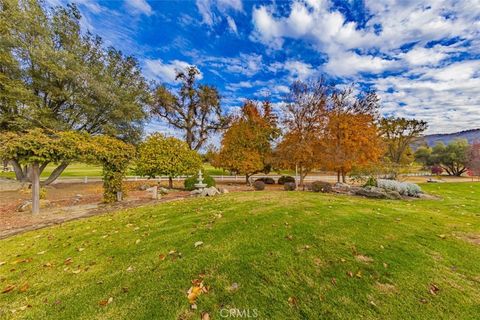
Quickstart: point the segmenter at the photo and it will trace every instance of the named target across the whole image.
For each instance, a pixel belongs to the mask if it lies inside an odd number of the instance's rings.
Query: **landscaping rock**
[[[351,190],[351,186],[345,183],[338,182],[333,185],[333,190],[340,193],[347,193]]]
[[[168,189],[163,187],[159,187],[158,192],[159,193],[163,195],[167,194],[171,191]]]
[[[229,190],[225,188],[220,188],[218,189],[221,194],[225,194],[229,193]]]
[[[209,197],[214,196],[220,194],[220,192],[217,188],[213,187],[210,187],[202,189],[197,189],[190,192],[191,195],[194,196],[206,197],[209,196]]]
[[[150,188],[149,187],[147,184],[142,184],[137,188],[141,191],[145,191]]]
[[[444,183],[444,181],[442,180],[429,178],[428,180],[427,178],[427,182],[430,183]]]
[[[32,210],[32,201],[28,200],[18,206],[17,209],[18,212],[28,212]],[[51,202],[48,200],[40,199],[40,209],[44,209],[49,207],[51,206]]]
[[[355,194],[369,198],[376,199],[400,199],[402,198],[400,194],[398,192],[394,191],[388,191],[384,189],[376,187],[368,186],[369,187],[360,188],[355,191]]]

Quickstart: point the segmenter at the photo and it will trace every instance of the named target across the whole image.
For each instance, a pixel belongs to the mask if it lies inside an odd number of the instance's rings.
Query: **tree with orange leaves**
[[[256,103],[252,101],[247,101],[242,108],[241,115],[237,116],[230,127],[225,133],[222,139],[220,153],[215,157],[214,166],[223,168],[239,174],[244,174],[246,177],[246,182],[249,183],[249,178],[254,174],[261,172],[267,172],[271,169],[272,151],[271,143],[277,137],[279,133],[276,122],[276,118],[273,113],[269,102],[265,102],[260,106]]]
[[[282,140],[278,145],[275,151],[275,166],[284,169],[298,169],[300,177],[299,185],[303,188],[305,176],[319,166],[321,161],[322,154],[320,146],[320,140],[327,122],[327,114],[326,110],[329,88],[323,79],[309,82],[296,81],[291,85],[288,97],[288,102],[284,108],[284,116],[283,123],[287,130]]]
[[[383,153],[382,143],[376,121],[378,117],[379,101],[377,95],[373,92],[369,92],[363,96],[359,97],[354,97],[352,87],[341,90],[336,90],[332,93],[328,110],[328,120],[322,145],[324,152],[324,168],[337,172],[337,182],[346,181],[346,174],[354,168],[367,166],[375,163],[379,160]]]

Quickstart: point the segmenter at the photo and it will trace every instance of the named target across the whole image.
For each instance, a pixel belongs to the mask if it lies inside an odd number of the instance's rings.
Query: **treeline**
[[[220,150],[211,150],[212,162],[217,166],[248,177],[259,172],[268,172],[274,168],[298,169],[302,180],[311,170],[318,169],[336,171],[340,182],[352,171],[370,172],[381,165],[396,175],[410,153],[410,144],[428,127],[423,121],[400,119],[382,119],[379,114],[380,102],[375,92],[355,92],[352,86],[341,87],[328,84],[323,80],[293,83],[283,107],[275,113],[270,102],[246,101],[238,115],[226,115],[222,109],[220,95],[216,87],[197,82],[199,73],[195,66],[178,72],[176,89],[147,81],[142,74],[138,61],[114,48],[106,46],[102,39],[90,33],[82,34],[80,26],[80,12],[74,4],[47,10],[36,0],[1,0],[0,5],[0,159],[11,162],[18,180],[31,183],[33,189],[38,190],[40,183],[47,184],[55,180],[72,161],[83,161],[103,164],[105,195],[106,202],[121,199],[122,189],[121,180],[132,159],[138,172],[150,176],[166,174],[172,177],[191,172],[198,166],[198,152],[204,150],[212,134],[223,134]],[[183,141],[157,134],[144,141],[144,123],[152,119],[160,119],[183,134]],[[45,181],[39,182],[39,176],[50,162],[58,166]]]

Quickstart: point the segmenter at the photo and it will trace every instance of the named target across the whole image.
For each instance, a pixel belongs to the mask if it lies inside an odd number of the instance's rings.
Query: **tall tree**
[[[7,45],[1,46],[0,59],[2,63],[0,69],[0,99],[0,131],[11,130],[22,131],[32,128],[84,131],[93,134],[104,134],[117,137],[127,141],[138,141],[142,132],[142,122],[145,117],[144,107],[149,98],[147,84],[141,73],[137,61],[112,48],[105,49],[101,39],[90,34],[83,35],[80,30],[80,13],[76,6],[58,7],[48,12],[35,0],[18,1],[12,0],[3,0],[0,6],[0,33],[5,36]],[[18,159],[11,159],[18,180],[29,181],[29,171],[32,166],[21,166]],[[52,183],[70,163],[66,161],[60,163],[45,183]]]
[[[272,155],[272,141],[278,136],[279,132],[276,123],[276,119],[268,102],[264,102],[261,107],[252,101],[247,101],[242,108],[242,113],[233,122],[224,135],[221,144],[221,149],[215,160],[215,166],[223,168],[239,174],[244,174],[248,185],[250,176],[260,172],[267,172],[271,169]]]
[[[421,120],[400,118],[384,118],[380,120],[380,131],[387,147],[386,154],[389,160],[395,164],[400,165],[410,163],[414,159],[410,156],[409,149],[411,144],[415,142],[428,127],[427,122]]]
[[[190,149],[185,142],[173,137],[166,137],[160,133],[156,133],[151,135],[143,142],[139,145],[138,152],[138,157],[135,170],[139,175],[153,177],[160,175],[167,175],[169,178],[169,187],[173,189],[173,178],[185,174],[195,174],[201,168],[202,164],[200,155],[195,151]]]
[[[326,127],[323,144],[323,148],[325,155],[325,167],[330,170],[337,172],[337,181],[346,181],[346,174],[354,168],[369,165],[378,161],[383,151],[378,129],[376,125],[376,120],[379,113],[379,100],[377,96],[374,92],[368,92],[362,96],[355,96],[351,87],[344,89],[336,89],[332,94],[328,109],[328,123]]]
[[[480,141],[478,140],[474,140],[469,149],[468,162],[467,164],[468,168],[472,175],[476,176],[480,176]]]
[[[187,143],[191,150],[198,150],[207,142],[209,135],[227,127],[229,118],[223,115],[221,110],[219,93],[215,87],[207,85],[197,85],[197,79],[199,72],[195,66],[191,66],[184,70],[178,72],[176,79],[180,81],[181,85],[177,95],[163,85],[157,87],[154,94],[154,101],[152,110],[153,114],[167,121],[167,123],[183,132]]]
[[[467,171],[467,167],[469,162],[469,158],[470,146],[466,139],[458,139],[453,141],[452,141],[447,145],[441,142],[437,143],[432,149],[430,162],[434,164],[439,165],[446,171],[448,175],[456,176],[460,176]]]
[[[322,135],[324,131],[327,120],[327,112],[328,88],[323,79],[307,83],[299,81],[292,83],[288,97],[288,102],[284,109],[284,113],[283,123],[287,131],[278,145],[275,151],[275,162],[277,167],[288,169],[299,169],[300,179],[299,185],[304,186],[304,178],[315,168],[319,166],[322,153],[319,147]]]

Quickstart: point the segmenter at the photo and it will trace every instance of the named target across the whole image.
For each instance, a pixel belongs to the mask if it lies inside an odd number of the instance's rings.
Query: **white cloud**
[[[153,11],[151,7],[146,0],[125,0],[125,4],[130,8],[136,13],[143,14],[150,16],[153,12]]]
[[[247,54],[241,53],[236,57],[216,57],[212,56],[208,57],[202,57],[195,62],[200,65],[206,65],[210,68],[225,71],[234,75],[242,75],[250,77],[256,74],[261,71],[263,67],[262,56],[258,54]]]
[[[230,11],[240,12],[243,11],[243,4],[241,0],[196,0],[196,5],[199,12],[202,17],[202,23],[212,26],[222,21],[223,17],[226,19],[230,29],[236,33],[236,26],[235,22],[233,18],[227,14],[229,10]]]
[[[254,29],[250,38],[263,44],[272,49],[281,49],[286,38],[302,40],[311,44],[320,52],[327,54],[330,60],[327,71],[335,71],[330,67],[343,67],[333,74],[354,75],[361,71],[379,72],[398,67],[399,63],[393,63],[392,60],[404,60],[400,63],[409,65],[426,65],[435,64],[448,57],[440,45],[430,49],[423,48],[429,41],[456,37],[473,41],[472,46],[480,47],[477,43],[480,29],[474,27],[479,25],[480,6],[477,0],[456,1],[452,0],[441,0],[431,3],[415,1],[367,0],[365,5],[372,16],[362,29],[354,22],[348,20],[326,0],[318,1],[310,0],[304,1],[296,0],[291,5],[286,15],[279,12],[278,7],[262,5],[254,8],[252,14]],[[405,54],[398,50],[403,44],[415,42],[417,46]],[[346,58],[352,59],[355,63],[346,61],[349,70],[340,62]],[[382,58],[369,55],[372,50],[381,53]],[[447,15],[456,17],[448,19]]]
[[[399,63],[394,60],[389,60],[369,55],[359,55],[356,53],[348,51],[349,52],[340,52],[335,55],[329,57],[328,61],[324,67],[324,70],[330,74],[338,76],[352,76],[360,72],[375,73],[380,73],[386,70],[394,69],[399,67]]]
[[[440,49],[442,47],[438,46],[437,47],[429,49],[421,47],[416,47],[404,54],[400,55],[408,64],[413,66],[428,65],[435,65],[439,63],[439,62],[447,57],[447,54]]]
[[[452,132],[469,128],[477,128],[480,120],[480,98],[477,91],[480,86],[480,61],[462,61],[447,66],[435,68],[422,68],[414,70],[399,76],[392,76],[376,80],[375,87],[382,99],[383,113],[392,114],[399,116],[420,118],[429,122],[429,133]],[[412,79],[413,74],[419,77]]]
[[[173,60],[169,63],[165,63],[160,59],[146,59],[144,62],[144,73],[149,79],[156,80],[166,83],[172,84],[175,83],[175,79],[178,72],[184,70],[192,65],[184,61],[177,60]],[[200,74],[197,78],[202,80],[203,76],[200,72]]]
[[[237,27],[235,22],[233,18],[229,16],[226,17],[227,21],[227,22],[232,32],[236,34],[238,33]]]

